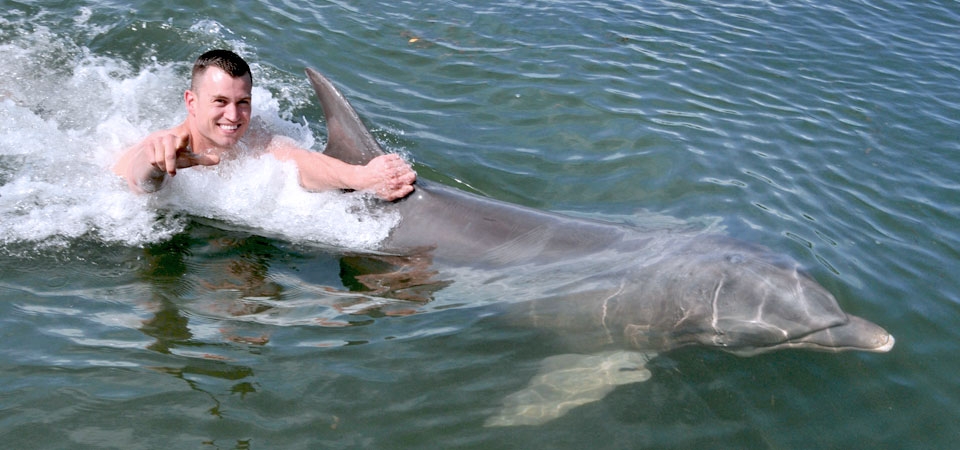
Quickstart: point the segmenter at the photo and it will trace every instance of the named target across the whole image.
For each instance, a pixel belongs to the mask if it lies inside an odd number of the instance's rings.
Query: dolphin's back
[[[382,251],[390,253],[408,253],[412,250],[429,251],[433,257],[449,263],[492,264],[535,262],[551,262],[559,259],[580,256],[610,248],[625,238],[625,229],[617,225],[570,217],[485,198],[441,185],[419,181],[415,193],[394,205],[400,212],[402,220],[380,247]]]

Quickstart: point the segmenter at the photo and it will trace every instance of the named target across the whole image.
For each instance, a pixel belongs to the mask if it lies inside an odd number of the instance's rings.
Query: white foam
[[[299,186],[296,169],[293,163],[283,163],[268,155],[257,158],[243,158],[224,162],[214,167],[179,172],[166,188],[151,198],[157,207],[185,212],[191,215],[219,220],[262,231],[270,235],[279,235],[289,240],[353,248],[373,249],[384,239],[399,219],[395,215],[381,214],[376,208],[370,208],[365,194],[330,192],[313,193],[305,191]]]
[[[0,60],[7,62],[0,69],[0,243],[29,242],[39,246],[66,245],[78,238],[137,245],[163,241],[184,230],[188,216],[204,217],[252,229],[291,241],[369,249],[385,238],[398,219],[368,207],[369,199],[359,194],[307,193],[299,187],[293,167],[268,157],[232,161],[211,169],[182,169],[167,189],[155,195],[134,195],[130,191],[109,169],[123,150],[156,129],[170,127],[184,120],[182,96],[190,61],[174,65],[154,63],[135,70],[125,61],[91,54],[86,48],[58,39],[41,26],[32,27],[32,31],[0,45]],[[260,127],[289,136],[308,149],[317,143],[308,125],[284,119],[293,115],[282,110],[267,86],[255,86],[253,109]],[[45,57],[51,50],[61,54],[58,58]],[[85,21],[82,13],[76,21],[81,26]]]

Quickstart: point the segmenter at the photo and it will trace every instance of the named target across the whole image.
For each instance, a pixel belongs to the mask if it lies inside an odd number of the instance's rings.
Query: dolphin
[[[513,321],[554,331],[589,354],[581,357],[565,355],[550,359],[528,388],[508,397],[501,412],[488,420],[487,425],[532,425],[552,420],[578,405],[600,399],[616,385],[642,381],[650,376],[643,364],[658,353],[689,345],[712,347],[743,356],[790,348],[832,352],[851,350],[887,353],[894,345],[894,338],[878,325],[844,312],[832,295],[788,257],[716,232],[669,229],[647,229],[543,211],[486,198],[425,180],[418,180],[414,193],[403,199],[378,206],[399,214],[401,219],[377,250],[382,256],[415,257],[424,285],[437,281],[441,289],[463,283],[473,288],[497,291],[501,298],[510,298],[506,308]],[[345,97],[320,73],[308,67],[306,73],[324,111],[329,136],[323,153],[353,164],[363,164],[384,152]],[[532,280],[537,281],[535,292],[525,286]]]

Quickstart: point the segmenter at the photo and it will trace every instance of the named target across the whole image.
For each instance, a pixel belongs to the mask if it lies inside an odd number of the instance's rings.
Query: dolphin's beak
[[[875,352],[887,352],[893,348],[895,341],[894,337],[881,327],[871,322],[856,316],[848,315],[849,322],[814,332],[786,343],[787,345],[816,350],[836,352],[851,350]]]
[[[750,356],[775,350],[790,348],[797,348],[818,351],[830,352],[853,351],[862,351],[882,353],[890,351],[893,347],[895,342],[894,337],[881,327],[869,321],[853,315],[847,315],[849,321],[811,333],[773,346],[735,349],[729,351],[741,356]]]

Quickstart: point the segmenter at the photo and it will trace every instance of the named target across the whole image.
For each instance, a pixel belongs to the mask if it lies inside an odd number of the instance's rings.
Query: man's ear
[[[184,100],[188,114],[193,116],[196,100],[197,102],[197,97],[195,93],[189,89],[184,92]]]

